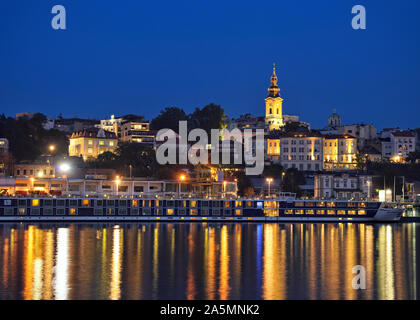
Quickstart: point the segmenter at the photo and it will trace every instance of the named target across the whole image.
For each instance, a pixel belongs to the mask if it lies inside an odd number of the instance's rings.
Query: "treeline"
[[[35,113],[32,118],[21,118],[17,119],[5,116],[4,114],[0,115],[0,137],[9,139],[9,150],[15,161],[28,160],[34,160],[43,154],[48,154],[50,144],[55,146],[54,154],[59,155],[63,155],[67,154],[69,141],[65,133],[55,129],[45,130],[43,126],[47,119],[46,116],[40,113]]]

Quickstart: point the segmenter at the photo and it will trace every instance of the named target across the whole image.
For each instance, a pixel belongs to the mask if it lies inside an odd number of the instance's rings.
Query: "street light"
[[[273,183],[273,178],[266,178],[266,180],[268,183],[268,196],[270,199],[270,186],[272,181]]]
[[[59,166],[61,167],[59,167],[62,172],[66,172],[70,171],[71,168],[69,164],[65,163],[64,163]]]
[[[226,189],[227,181],[223,181],[223,197],[225,197]]]
[[[118,189],[120,182],[120,176],[116,176],[116,195],[118,198]]]
[[[51,152],[55,151],[55,146],[54,145],[50,145],[49,148],[49,149]]]
[[[186,180],[186,178],[185,174],[181,174],[179,177],[179,181],[178,192],[178,197],[180,197],[181,193],[181,183]]]

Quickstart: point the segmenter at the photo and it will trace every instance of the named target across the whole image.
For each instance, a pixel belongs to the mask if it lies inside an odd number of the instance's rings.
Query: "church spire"
[[[273,73],[270,80],[271,84],[269,89],[268,90],[268,97],[280,97],[278,85],[277,83],[278,81],[275,70],[275,63],[273,63]]]

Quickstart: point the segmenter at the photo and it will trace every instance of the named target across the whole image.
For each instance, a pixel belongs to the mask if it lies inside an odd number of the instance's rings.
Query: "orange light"
[[[273,182],[273,178],[266,178],[266,181],[270,183]]]
[[[186,177],[183,173],[182,176],[181,174],[179,178],[182,182],[183,181],[187,178]]]
[[[54,151],[55,150],[55,146],[54,145],[50,145],[49,148],[50,151]]]

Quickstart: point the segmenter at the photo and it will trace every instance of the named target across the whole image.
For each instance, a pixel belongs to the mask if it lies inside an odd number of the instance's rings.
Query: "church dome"
[[[331,127],[340,127],[341,125],[341,117],[336,113],[336,109],[334,109],[334,112],[329,116],[328,121],[328,126]]]

